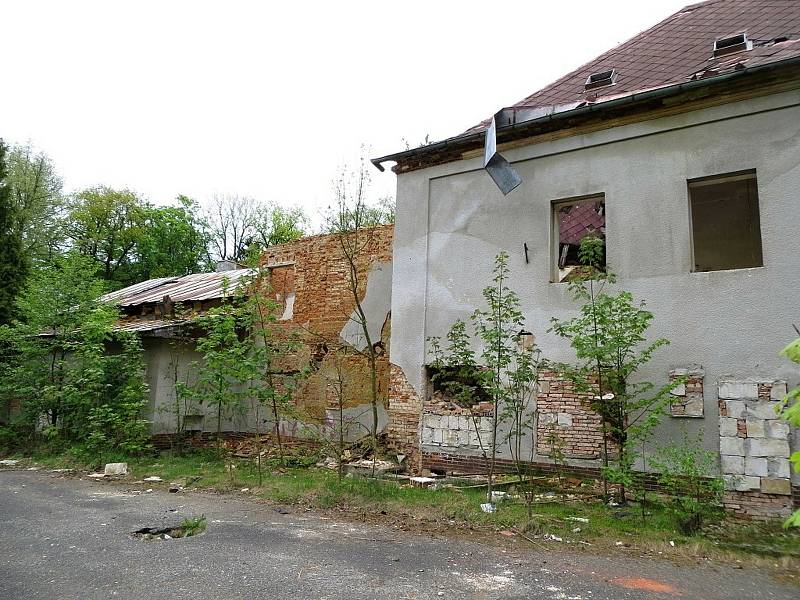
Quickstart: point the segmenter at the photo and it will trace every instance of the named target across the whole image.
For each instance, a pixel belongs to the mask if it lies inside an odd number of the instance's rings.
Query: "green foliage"
[[[588,275],[568,284],[575,300],[582,303],[577,317],[567,320],[552,319],[552,331],[569,341],[579,362],[577,366],[559,365],[559,369],[573,382],[576,390],[589,396],[591,408],[601,416],[606,439],[619,449],[616,464],[608,465],[608,448],[604,448],[604,471],[609,480],[620,485],[620,500],[624,501],[625,488],[633,483],[633,465],[637,456],[635,448],[646,440],[658,423],[670,398],[669,393],[680,381],[673,381],[659,388],[634,376],[649,361],[656,350],[669,343],[663,337],[649,343],[646,334],[654,315],[645,309],[645,302],[635,302],[632,294],[623,290],[609,291],[615,280],[614,272],[598,270],[602,259],[602,243],[595,238],[588,237],[581,240],[580,259],[591,269]]]
[[[486,308],[475,310],[470,319],[475,332],[474,339],[468,334],[466,322],[457,320],[447,333],[447,347],[442,350],[440,338],[428,338],[434,360],[432,366],[434,384],[440,387],[462,407],[469,408],[483,400],[491,401],[492,408],[492,434],[490,440],[482,440],[475,415],[472,420],[483,452],[489,463],[489,498],[491,493],[498,444],[504,441],[508,444],[521,478],[527,473],[522,454],[523,440],[536,427],[532,401],[538,380],[539,371],[543,364],[535,347],[525,347],[520,336],[525,327],[518,296],[506,286],[509,276],[508,253],[502,252],[495,257],[492,281],[483,291]],[[510,422],[511,428],[503,440],[498,438],[499,426],[504,421]],[[480,343],[480,362],[472,348],[475,342]]]
[[[63,214],[65,201],[62,191],[62,182],[51,159],[44,153],[36,151],[30,144],[13,146],[8,154],[7,160],[8,174],[7,181],[11,188],[12,200],[19,213],[19,228],[23,241],[25,257],[34,268],[47,265],[64,250]]]
[[[201,514],[201,516],[192,518],[188,517],[183,520],[180,525],[180,530],[181,528],[184,537],[188,537],[201,534],[206,530],[207,520],[205,516]]]
[[[54,445],[83,444],[89,452],[114,451],[136,452],[144,449],[148,428],[141,415],[147,399],[147,388],[143,380],[144,367],[138,338],[113,334],[112,328],[117,315],[113,308],[97,301],[106,287],[94,277],[95,266],[91,260],[74,252],[56,260],[53,266],[35,271],[19,300],[21,320],[10,327],[0,328],[0,337],[8,350],[7,357],[8,368],[0,374],[0,399],[7,404],[16,404],[20,408],[14,426],[24,440],[30,441],[37,437]]]
[[[134,247],[135,262],[132,275],[138,280],[177,275],[182,275],[212,270],[208,254],[208,236],[205,223],[198,217],[199,207],[195,201],[185,196],[177,196],[177,206],[153,206],[149,204],[144,205],[143,227]]]
[[[709,476],[716,470],[717,454],[702,449],[702,433],[695,439],[690,439],[685,435],[681,443],[673,443],[659,449],[650,463],[660,472],[659,482],[670,498],[669,508],[681,533],[691,535],[697,532],[710,517],[719,517],[721,512],[721,502],[724,489],[724,480],[718,476]]]
[[[781,418],[785,420],[795,427],[800,427],[800,384],[789,391],[779,407]],[[780,354],[795,363],[800,364],[800,339],[799,337],[782,350]],[[793,514],[785,523],[785,527],[800,527],[800,508],[793,513]],[[794,466],[795,471],[800,472],[800,450],[793,453],[790,459]]]
[[[296,207],[283,207],[274,203],[269,202],[257,205],[252,220],[252,226],[253,234],[249,245],[243,258],[246,263],[251,266],[257,266],[261,255],[267,248],[277,245],[291,242],[304,236],[308,225],[308,218],[303,209]]]
[[[132,271],[132,264],[135,259],[135,247],[144,234],[146,212],[144,203],[134,192],[127,190],[117,190],[104,186],[81,190],[75,195],[69,210],[68,234],[77,250],[95,261],[100,275],[106,280],[119,282],[127,285],[135,280]]]
[[[22,230],[20,224],[22,219],[21,212],[12,198],[12,188],[8,176],[6,161],[7,150],[5,144],[0,139],[0,325],[10,324],[15,312],[15,301],[24,283],[28,269],[28,265],[23,248]]]

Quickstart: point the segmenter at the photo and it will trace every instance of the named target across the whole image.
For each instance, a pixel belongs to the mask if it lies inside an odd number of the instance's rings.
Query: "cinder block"
[[[725,474],[738,475],[744,475],[744,457],[740,456],[735,456],[721,455],[721,472]]]
[[[786,381],[778,380],[773,383],[771,390],[771,399],[775,401],[781,401],[786,396],[787,392],[787,385]]]
[[[737,437],[720,437],[720,454],[726,455],[745,456],[745,440]]]
[[[766,436],[769,438],[781,440],[788,440],[790,429],[790,424],[784,421],[777,420],[775,421],[766,421]]]
[[[758,384],[754,382],[734,380],[723,380],[719,382],[718,391],[718,395],[720,399],[758,399]]]
[[[787,440],[769,439],[763,439],[755,438],[753,439],[747,439],[745,445],[746,455],[756,457],[781,457],[788,458],[790,452]]]
[[[758,458],[749,456],[745,458],[745,474],[754,476],[765,477],[768,475],[768,467],[766,458]]]
[[[779,417],[775,409],[777,404],[774,402],[763,401],[761,402],[754,402],[746,404],[746,416],[767,420],[777,420]]]
[[[791,468],[790,460],[786,458],[767,458],[768,466],[768,476],[775,478],[785,478],[787,479],[791,477]]]
[[[440,427],[441,423],[441,418],[439,415],[431,414],[423,414],[423,426],[428,427],[435,429]]]
[[[760,489],[761,479],[758,477],[732,475],[723,475],[726,489],[740,491],[747,491],[758,490]]]
[[[744,416],[745,410],[746,410],[744,401],[738,400],[726,400],[727,417],[738,418]]]
[[[790,479],[768,478],[762,478],[760,488],[762,493],[785,495],[791,495],[791,483]]]
[[[685,415],[692,417],[700,417],[704,416],[704,401],[702,395],[689,394],[685,403]]]
[[[685,396],[686,394],[686,384],[682,383],[677,385],[669,392],[674,396]]]
[[[737,418],[720,417],[719,422],[719,435],[723,437],[726,436],[735,437],[737,434]]]
[[[764,426],[765,422],[763,419],[751,418],[746,418],[746,426],[747,436],[750,438],[761,438],[765,437],[765,428]]]

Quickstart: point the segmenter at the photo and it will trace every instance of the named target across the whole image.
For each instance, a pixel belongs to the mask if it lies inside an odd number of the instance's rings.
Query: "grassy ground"
[[[777,522],[765,524],[715,523],[696,536],[680,536],[670,514],[660,505],[648,506],[643,516],[640,506],[612,507],[592,499],[545,496],[533,508],[533,517],[528,520],[526,507],[518,503],[500,503],[498,513],[486,514],[479,508],[485,497],[485,489],[444,488],[435,490],[412,487],[405,482],[357,477],[338,478],[336,473],[325,468],[283,467],[272,461],[264,461],[260,485],[258,470],[252,460],[227,460],[218,452],[208,450],[180,456],[164,453],[157,457],[127,459],[131,472],[126,481],[140,481],[147,476],[159,476],[164,483],[146,483],[149,488],[177,482],[187,489],[211,489],[222,492],[245,493],[278,505],[291,505],[320,510],[333,510],[350,518],[387,523],[399,529],[466,534],[482,533],[498,537],[502,536],[538,546],[663,555],[675,558],[706,559],[767,564],[791,575],[800,569],[800,531],[788,532]],[[33,457],[43,467],[85,469],[85,463],[71,455],[44,455]],[[105,457],[109,461],[124,457]]]

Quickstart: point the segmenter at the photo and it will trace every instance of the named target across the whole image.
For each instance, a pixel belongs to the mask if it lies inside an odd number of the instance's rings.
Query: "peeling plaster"
[[[367,322],[367,328],[370,338],[374,343],[380,340],[383,327],[391,308],[392,268],[392,262],[374,262],[371,267],[367,280],[366,293],[361,303]],[[355,309],[340,333],[341,339],[359,351],[363,351],[367,344]]]

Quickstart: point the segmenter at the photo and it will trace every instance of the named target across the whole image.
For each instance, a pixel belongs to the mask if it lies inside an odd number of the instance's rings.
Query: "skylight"
[[[585,89],[588,90],[610,85],[614,83],[617,77],[617,73],[615,69],[591,74],[587,79],[585,83]]]
[[[720,38],[714,41],[713,54],[715,57],[744,50],[748,50],[752,48],[752,41],[749,41],[746,33],[741,33],[736,35]]]

